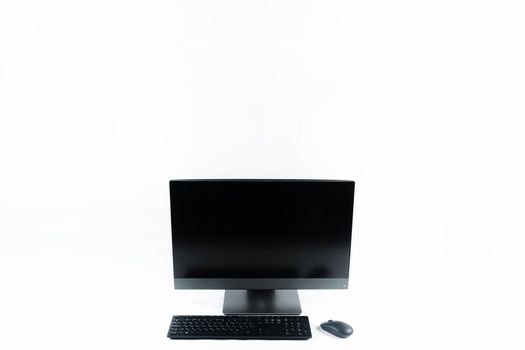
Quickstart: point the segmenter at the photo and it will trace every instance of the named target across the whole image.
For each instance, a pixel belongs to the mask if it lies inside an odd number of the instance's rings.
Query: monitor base
[[[225,290],[223,312],[225,315],[260,314],[295,315],[301,314],[301,308],[297,290]]]

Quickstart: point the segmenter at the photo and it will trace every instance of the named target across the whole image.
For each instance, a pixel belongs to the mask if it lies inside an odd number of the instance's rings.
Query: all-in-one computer
[[[227,315],[299,315],[301,311],[297,289],[343,289],[348,287],[348,282],[354,196],[354,181],[339,180],[256,179],[201,179],[197,180],[170,180],[170,195],[174,283],[176,289],[225,289],[223,313]]]

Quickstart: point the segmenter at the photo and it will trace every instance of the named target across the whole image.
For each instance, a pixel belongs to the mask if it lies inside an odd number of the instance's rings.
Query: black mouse
[[[322,329],[331,334],[341,338],[345,338],[349,336],[353,333],[353,330],[351,326],[341,321],[329,320],[329,321],[322,323],[320,326]]]

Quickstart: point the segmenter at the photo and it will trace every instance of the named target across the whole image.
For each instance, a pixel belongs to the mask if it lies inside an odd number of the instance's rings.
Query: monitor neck
[[[265,314],[288,315],[297,315],[301,314],[301,308],[297,290],[281,290],[266,289],[262,290],[225,290],[223,313],[227,315],[244,314]]]

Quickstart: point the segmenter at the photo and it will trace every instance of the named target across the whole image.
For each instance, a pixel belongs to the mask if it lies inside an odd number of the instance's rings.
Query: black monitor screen
[[[175,180],[170,182],[171,214],[174,272],[176,278],[348,278],[353,206],[354,181],[296,180]]]

